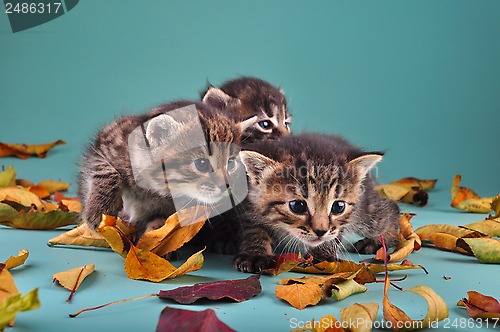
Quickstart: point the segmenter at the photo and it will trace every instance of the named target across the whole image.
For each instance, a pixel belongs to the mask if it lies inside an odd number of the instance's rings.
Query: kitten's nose
[[[318,237],[319,238],[323,236],[327,231],[328,230],[317,229],[313,229],[313,231]]]

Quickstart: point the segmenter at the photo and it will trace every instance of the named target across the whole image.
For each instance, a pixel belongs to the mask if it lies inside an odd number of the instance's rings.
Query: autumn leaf
[[[59,284],[65,288],[71,291],[70,295],[67,302],[70,302],[73,295],[79,287],[80,285],[87,276],[94,272],[95,268],[95,264],[90,264],[71,269],[66,271],[55,273],[53,276],[53,282],[58,281]]]
[[[396,185],[407,188],[410,188],[417,187],[423,190],[425,190],[434,189],[437,179],[420,179],[413,177],[406,177],[390,183]]]
[[[474,256],[482,263],[500,264],[500,241],[496,239],[490,238],[459,238],[456,242],[456,247],[460,248],[464,250],[469,254]]]
[[[474,230],[487,235],[491,237],[500,237],[500,218],[495,218],[497,219],[486,219],[482,221],[469,224],[462,226],[469,229]]]
[[[336,300],[340,301],[354,294],[359,293],[365,292],[367,289],[367,287],[363,285],[358,283],[352,279],[348,279],[348,280],[332,285],[331,293],[331,297]]]
[[[167,260],[149,251],[139,249],[132,245],[131,246],[125,260],[125,272],[129,278],[139,280],[146,280],[154,282],[159,282],[168,279],[175,278],[200,269],[202,267],[204,260],[202,250],[194,254],[184,263],[178,268],[174,266]]]
[[[36,230],[51,229],[65,226],[75,224],[79,218],[79,214],[74,212],[66,212],[59,210],[55,210],[48,212],[43,212],[31,210],[27,211],[18,211],[9,205],[4,203],[0,203],[0,225],[16,228]]]
[[[156,330],[157,332],[164,331],[176,331],[195,332],[199,331],[218,332],[232,332],[235,331],[219,320],[215,312],[211,309],[207,309],[199,312],[181,309],[178,309],[167,307],[161,312]]]
[[[319,284],[309,283],[301,284],[303,283],[293,283],[295,284],[280,286],[276,286],[276,297],[284,300],[297,309],[301,310],[310,305],[315,305],[321,301],[323,294],[323,292]]]
[[[203,226],[208,216],[205,209],[202,207],[195,206],[175,213],[168,218],[163,226],[156,230],[149,231],[143,234],[137,243],[137,247],[144,250],[150,251],[160,256],[163,256],[180,248],[197,234]],[[190,220],[190,222],[182,222],[185,220]],[[201,208],[206,213],[201,213]]]
[[[458,186],[461,180],[461,175],[456,175],[451,189],[451,195],[452,199],[451,206],[457,209],[469,212],[478,213],[487,213],[492,211],[492,203],[495,197],[489,197],[483,198],[478,195],[475,191],[467,187]]]
[[[6,267],[5,264],[1,263],[0,266],[0,303],[4,302],[9,297],[18,293],[18,290],[15,284],[14,280],[12,276]]]
[[[379,185],[375,188],[382,194],[392,200],[420,206],[425,206],[428,201],[428,194],[426,190],[433,189],[437,180],[423,180],[412,177],[408,177],[390,183],[390,184]]]
[[[41,199],[46,199],[50,198],[50,193],[46,188],[42,186],[35,185],[26,188],[28,191],[36,195]]]
[[[109,248],[110,247],[107,241],[99,234],[94,231],[90,230],[87,223],[82,223],[77,227],[49,240],[48,242],[48,246],[59,245],[89,246]]]
[[[492,202],[491,204],[491,208],[495,213],[495,215],[490,219],[500,219],[500,195],[496,197],[495,197]]]
[[[14,166],[9,166],[8,168],[0,173],[0,187],[6,187],[15,186],[16,184],[16,172],[13,167]]]
[[[171,299],[182,304],[190,304],[201,298],[206,298],[212,300],[218,300],[226,298],[231,299],[237,302],[242,302],[248,300],[261,292],[262,290],[258,275],[253,275],[245,279],[235,280],[225,280],[212,282],[198,283],[192,286],[181,287],[171,290],[159,291],[159,297],[163,299]]]
[[[465,307],[470,317],[476,319],[500,319],[500,302],[493,297],[487,296],[475,291],[467,291],[468,298],[463,298],[457,305]]]
[[[40,303],[38,297],[38,288],[36,288],[24,295],[19,293],[11,296],[6,299],[0,303],[0,330],[11,324],[19,312],[32,310],[36,309],[40,307]]]
[[[461,248],[456,246],[456,243],[459,238],[476,238],[485,237],[486,235],[477,231],[457,226],[445,224],[430,224],[419,228],[415,231],[422,241],[427,240],[434,244],[437,248],[449,251],[459,252],[463,254],[467,254],[467,252]]]
[[[67,143],[61,140],[59,140],[51,143],[31,145],[23,144],[13,144],[0,142],[0,157],[9,156],[16,156],[22,159],[25,159],[32,155],[36,155],[40,158],[45,158],[49,150],[53,148],[58,145],[67,144]]]
[[[4,264],[6,269],[9,270],[19,266],[23,265],[26,260],[28,257],[29,253],[27,249],[22,249],[24,250],[19,251],[17,256],[11,256],[4,262],[2,263]]]
[[[356,303],[353,305],[343,309],[340,312],[340,318],[341,322],[343,322],[342,326],[348,327],[349,331],[354,332],[370,332],[376,318],[379,307],[378,303],[371,302],[373,303]]]
[[[412,214],[404,213],[400,218],[399,228],[400,230],[399,234],[401,239],[397,247],[387,258],[388,262],[390,263],[403,260],[405,258],[411,253],[420,249],[421,245],[421,239],[414,231],[410,221],[414,215]],[[375,259],[380,261],[384,261],[383,252],[383,248],[380,248],[376,253]]]
[[[35,206],[37,210],[43,210],[45,205],[43,201],[34,193],[31,192],[25,188],[19,187],[2,187],[0,190],[0,201],[8,201],[15,202],[22,205],[26,207]]]
[[[305,265],[309,265],[312,261],[313,257],[312,256],[307,260],[301,257],[300,253],[298,254],[289,253],[282,255],[277,255],[274,260],[275,262],[275,266],[264,270],[261,270],[260,273],[261,274],[276,276],[282,273],[291,271],[299,266]]]
[[[57,191],[65,191],[70,187],[70,183],[58,181],[50,180],[45,180],[38,183],[37,186],[40,186],[45,188],[51,194]]]

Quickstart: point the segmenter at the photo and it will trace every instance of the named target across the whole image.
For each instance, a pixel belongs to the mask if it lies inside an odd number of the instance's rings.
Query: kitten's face
[[[313,247],[336,239],[354,222],[352,213],[354,207],[359,201],[362,194],[362,182],[367,172],[381,157],[377,155],[366,155],[349,162],[340,160],[334,163],[326,165],[315,164],[312,160],[277,162],[255,152],[243,151],[243,159],[249,173],[251,185],[248,197],[256,211],[262,218],[262,222],[278,232],[287,233],[299,240],[307,246]]]
[[[262,80],[254,78],[245,77],[227,82],[220,88],[210,87],[203,97],[203,101],[206,103],[242,118],[246,118],[256,116],[257,118],[254,124],[246,129],[243,135],[245,143],[252,141],[266,139],[276,139],[290,134],[291,116],[287,107],[286,97],[281,90]]]
[[[190,117],[187,110],[183,110],[178,117],[172,112],[155,117],[146,124],[144,129],[135,135],[129,135],[129,149],[136,183],[141,187],[162,196],[172,197],[175,205],[178,210],[194,205],[207,205],[219,210],[215,212],[224,212],[231,208],[233,203],[239,203],[247,193],[245,169],[239,157],[239,148],[238,144],[242,130],[241,123],[237,123],[222,115],[216,116],[199,113],[194,110]]]

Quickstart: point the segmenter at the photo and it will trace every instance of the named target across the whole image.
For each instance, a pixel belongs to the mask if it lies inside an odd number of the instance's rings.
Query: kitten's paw
[[[250,273],[257,273],[270,267],[273,261],[273,256],[267,256],[253,255],[242,253],[237,254],[233,260],[233,267],[237,270],[241,272]]]
[[[357,252],[361,254],[374,254],[381,246],[381,244],[372,239],[368,238],[363,238],[365,239],[360,240],[354,244],[354,247]]]

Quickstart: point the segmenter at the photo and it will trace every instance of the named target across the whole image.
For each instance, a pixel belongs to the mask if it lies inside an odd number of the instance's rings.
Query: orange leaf
[[[29,253],[27,249],[22,249],[24,250],[19,251],[17,256],[11,256],[4,262],[5,268],[9,270],[19,266],[23,265],[29,255]]]
[[[465,306],[467,310],[470,317],[475,319],[479,318],[484,319],[500,319],[500,302],[493,297],[487,296],[475,291],[468,291],[468,299],[463,298],[457,305],[461,306]]]
[[[50,196],[50,192],[44,187],[39,185],[36,185],[29,187],[28,190],[36,195],[40,198],[42,199],[51,197]]]
[[[321,300],[323,293],[320,285],[312,283],[301,284],[299,283],[289,285],[281,286],[276,286],[276,297],[284,300],[290,304],[294,307],[301,310],[310,305],[316,305]]]
[[[65,191],[70,187],[70,183],[58,181],[50,180],[45,180],[38,183],[37,186],[40,186],[45,188],[51,194],[57,191]]]
[[[49,150],[58,145],[65,144],[67,143],[63,141],[59,140],[54,142],[50,143],[34,145],[20,144],[16,144],[4,143],[0,142],[0,157],[9,156],[16,156],[20,158],[25,159],[31,155],[35,155],[44,159]]]
[[[421,239],[414,231],[410,221],[414,215],[406,213],[401,216],[400,221],[400,236],[402,239],[399,243],[396,249],[392,253],[388,255],[388,262],[393,262],[400,261],[404,259],[411,253],[420,249],[421,245]],[[383,248],[381,248],[377,251],[375,259],[380,261],[384,261],[383,252]]]
[[[493,210],[492,203],[496,197],[488,197],[484,198],[480,197],[477,193],[468,187],[458,186],[461,180],[461,175],[455,175],[453,183],[451,190],[451,197],[452,199],[451,206],[457,209],[463,210],[468,212],[479,213],[487,213]]]
[[[408,188],[417,187],[424,190],[432,189],[434,188],[437,181],[437,179],[429,180],[431,179],[424,179],[424,180],[413,177],[406,177],[393,182],[391,182],[391,184],[395,184],[404,187]]]

